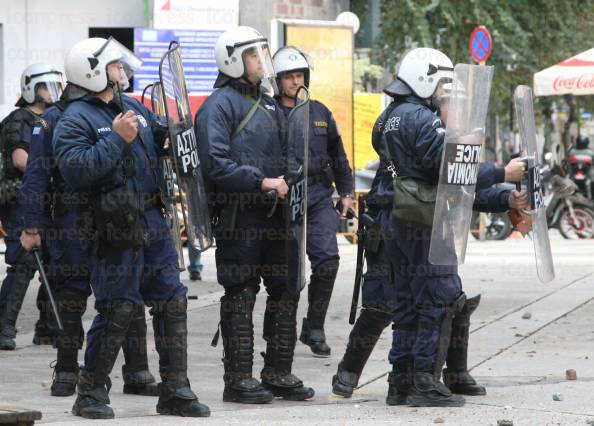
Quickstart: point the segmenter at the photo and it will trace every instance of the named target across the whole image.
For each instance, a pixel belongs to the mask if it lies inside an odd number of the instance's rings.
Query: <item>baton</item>
[[[54,314],[56,321],[58,327],[60,331],[64,331],[63,325],[60,316],[57,306],[53,297],[49,282],[46,275],[38,248],[33,248],[32,253],[35,259],[39,273],[40,273],[41,280],[44,286]]]
[[[365,227],[363,222],[364,202],[364,196],[359,194],[358,203],[358,216],[359,220],[357,234],[358,239],[357,242],[357,251],[356,270],[351,306],[349,316],[349,324],[354,324],[356,317],[359,297],[363,272],[364,252],[365,248],[364,244],[365,234]]]
[[[267,214],[267,218],[271,218],[274,214],[276,210],[278,203],[278,195],[276,189],[269,190],[271,191],[266,192],[264,196],[264,200],[267,202],[273,202],[273,204],[271,208]]]

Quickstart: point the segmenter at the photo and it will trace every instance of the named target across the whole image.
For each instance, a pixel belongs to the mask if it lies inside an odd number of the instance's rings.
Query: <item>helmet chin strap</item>
[[[119,83],[108,79],[107,86],[108,89],[112,89],[114,97],[120,108],[122,113],[124,113],[124,107],[122,99],[122,92],[123,92]],[[118,94],[120,95],[118,98]]]
[[[435,112],[439,112],[440,108],[440,104],[439,100],[435,94],[435,92],[431,97],[427,99],[428,104],[431,109]]]

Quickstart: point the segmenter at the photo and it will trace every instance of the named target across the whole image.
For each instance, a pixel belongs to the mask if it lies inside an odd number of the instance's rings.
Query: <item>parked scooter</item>
[[[545,157],[546,165],[540,170],[541,180],[545,189],[545,201],[548,224],[549,228],[557,228],[565,239],[590,238],[594,238],[594,203],[589,199],[578,191],[578,186],[569,178],[562,176],[563,168],[555,168],[553,173],[552,164],[552,156],[549,152]]]
[[[568,155],[567,164],[569,177],[577,186],[579,191],[589,199],[593,200],[592,189],[591,171],[593,164],[594,152],[589,149],[589,138],[584,136],[579,136],[576,143],[576,146],[569,151]]]

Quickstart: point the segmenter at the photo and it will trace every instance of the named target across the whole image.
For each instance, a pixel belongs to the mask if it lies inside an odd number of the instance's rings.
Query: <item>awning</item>
[[[569,94],[578,95],[590,95],[594,94],[594,48],[579,54],[534,74],[534,92],[535,96],[545,96]]]

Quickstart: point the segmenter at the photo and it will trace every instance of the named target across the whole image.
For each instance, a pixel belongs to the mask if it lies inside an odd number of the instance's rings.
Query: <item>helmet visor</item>
[[[60,71],[52,70],[47,72],[33,75],[29,77],[36,81],[35,86],[35,92],[36,96],[41,97],[46,103],[53,103],[59,100],[63,92],[64,84],[63,74]]]
[[[246,47],[242,53],[242,59],[244,63],[245,75],[252,80],[257,78],[261,81],[274,79],[276,75],[272,63],[271,55],[270,54],[267,43],[261,43],[247,47]]]
[[[38,94],[40,89],[45,88],[47,91],[47,95],[43,96],[45,101],[49,101],[49,103],[53,103],[57,102],[60,98],[62,94],[63,90],[63,83],[59,82],[43,82],[45,83],[40,83],[36,86],[35,90]]]
[[[130,50],[114,38],[110,37],[100,49],[93,54],[97,59],[101,58],[107,66],[108,65],[117,61],[121,62],[124,66],[124,71],[128,79],[132,77],[135,71],[141,67],[143,61]]]

